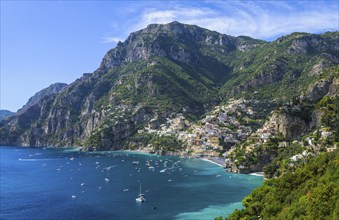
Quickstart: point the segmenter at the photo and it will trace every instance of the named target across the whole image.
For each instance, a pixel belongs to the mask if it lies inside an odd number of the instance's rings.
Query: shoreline
[[[119,150],[119,151],[131,153],[142,154],[153,155],[155,154],[151,154],[149,151],[143,150]]]
[[[224,159],[220,157],[216,157],[212,158],[203,157],[201,158],[196,158],[216,165],[220,167],[224,168]],[[147,150],[143,150],[137,149],[139,150],[124,150],[122,151],[133,153],[149,155],[157,155],[159,154],[152,154],[148,151]],[[176,155],[172,155],[167,154],[163,155],[159,155],[161,156],[178,156]],[[181,156],[183,155],[177,157],[184,158],[191,158],[188,156]]]
[[[259,176],[264,177],[264,172],[252,172],[254,173],[250,173],[247,175]]]
[[[201,160],[209,162],[214,164],[220,167],[224,168],[224,162],[221,162],[222,158],[218,157],[220,158],[200,158]]]

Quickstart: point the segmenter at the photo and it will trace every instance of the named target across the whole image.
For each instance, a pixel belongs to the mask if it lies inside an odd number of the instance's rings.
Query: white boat
[[[132,161],[133,166],[134,165],[138,165],[139,163],[139,161]]]
[[[141,193],[141,184],[140,182],[139,194],[137,198],[136,197],[136,202],[144,202],[147,200],[144,198],[144,194]]]
[[[163,169],[158,172],[162,173],[166,172],[167,168]]]

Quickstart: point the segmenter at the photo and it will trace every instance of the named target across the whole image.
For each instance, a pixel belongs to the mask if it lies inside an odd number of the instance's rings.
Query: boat
[[[139,161],[132,161],[133,166],[134,165],[138,165],[139,163]]]
[[[144,194],[141,193],[141,184],[140,182],[139,193],[139,194],[137,198],[136,197],[136,202],[144,202],[147,200],[144,198]]]

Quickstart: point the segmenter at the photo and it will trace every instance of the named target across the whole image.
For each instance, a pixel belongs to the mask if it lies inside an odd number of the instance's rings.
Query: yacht
[[[139,194],[137,198],[136,197],[136,202],[144,202],[147,200],[144,198],[144,194],[141,193],[141,184],[140,182]]]
[[[134,165],[138,165],[139,163],[139,161],[132,161],[133,166]]]

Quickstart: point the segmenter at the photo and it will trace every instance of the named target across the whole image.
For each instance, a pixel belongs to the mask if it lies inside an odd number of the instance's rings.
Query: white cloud
[[[102,39],[102,43],[118,43],[120,40],[121,42],[125,40],[123,38],[115,37],[103,37]]]
[[[328,30],[338,29],[338,6],[332,7],[323,2],[318,5],[313,5],[317,2],[305,2],[305,6],[300,3],[293,5],[287,2],[261,2],[260,4],[256,2],[247,2],[233,1],[231,2],[207,2],[211,7],[202,6],[204,7],[192,6],[168,5],[166,9],[156,7],[142,11],[136,22],[126,31],[130,32],[145,28],[148,24],[155,23],[161,24],[176,21],[189,24],[194,24],[208,29],[235,36],[242,35],[246,35],[257,38],[264,39],[274,39],[282,35],[298,31],[305,32],[318,32]]]
[[[192,8],[178,7],[174,6],[172,9],[160,10],[154,8],[146,10],[142,12],[141,17],[136,24],[132,26],[132,29],[135,30],[141,29],[145,27],[149,24],[155,23],[160,24],[168,23],[174,21],[179,21],[184,23],[188,23],[188,21],[194,18],[205,18],[208,16],[214,16],[215,12],[207,8]]]

